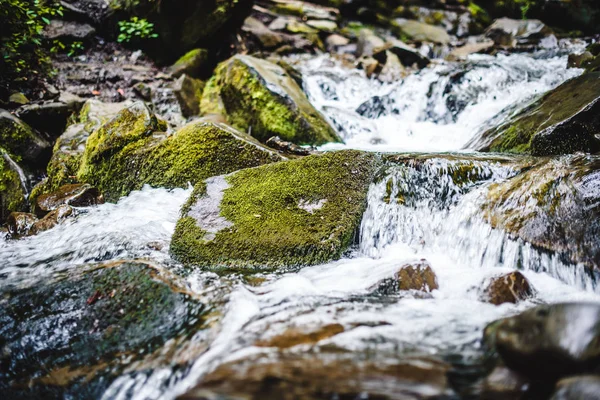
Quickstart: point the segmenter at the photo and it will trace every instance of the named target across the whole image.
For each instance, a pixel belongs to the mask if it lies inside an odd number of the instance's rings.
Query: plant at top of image
[[[0,0],[0,21],[2,21],[2,27],[0,35],[0,79],[3,85],[12,82],[24,82],[49,71],[50,61],[47,53],[42,45],[42,32],[45,26],[50,23],[50,18],[57,16],[62,16],[62,8],[52,0]]]
[[[159,36],[154,31],[154,24],[147,21],[145,18],[132,17],[127,21],[118,21],[120,34],[117,39],[118,42],[125,43],[139,40],[156,38]]]

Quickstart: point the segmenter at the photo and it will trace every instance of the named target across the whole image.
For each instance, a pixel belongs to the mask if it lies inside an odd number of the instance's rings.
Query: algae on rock
[[[577,151],[592,152],[600,151],[600,140],[594,136],[600,132],[599,102],[600,94],[600,72],[591,72],[570,80],[544,95],[514,115],[506,122],[485,132],[479,137],[474,138],[466,147],[484,151],[518,153],[531,153],[535,155],[551,155],[572,153]]]
[[[171,243],[171,253],[178,259],[188,265],[197,265],[218,270],[247,270],[316,264],[339,258],[352,243],[354,234],[360,223],[366,203],[366,195],[379,161],[378,155],[356,151],[341,151],[310,156],[300,159],[240,171],[222,178],[199,183],[183,210]],[[205,220],[218,220],[219,224],[207,226]]]
[[[7,111],[0,109],[0,142],[5,150],[13,156],[16,161],[22,162],[31,167],[35,168],[44,166],[50,156],[51,144],[45,139],[40,136],[30,127],[25,123]]]
[[[285,159],[273,151],[263,146],[251,137],[222,124],[199,120],[190,123],[170,137],[163,132],[165,127],[143,104],[138,103],[122,111],[114,118],[92,134],[89,138],[78,173],[79,180],[97,187],[104,195],[108,201],[114,201],[134,190],[140,189],[146,184],[156,187],[174,188],[196,183],[209,177],[228,173],[241,169],[279,161]]]
[[[284,140],[300,144],[320,145],[329,142],[340,142],[341,140],[322,115],[316,110],[293,78],[280,66],[268,61],[245,55],[236,55],[218,66],[212,79],[207,83],[201,104],[202,113],[221,113],[238,129],[248,132],[262,142],[273,136],[278,136]]]
[[[4,150],[0,147],[0,222],[4,222],[11,212],[23,211],[26,205],[26,191],[21,180],[20,173],[16,164]]]

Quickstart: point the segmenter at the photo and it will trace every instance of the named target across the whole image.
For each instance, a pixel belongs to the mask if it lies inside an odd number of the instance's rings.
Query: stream
[[[340,323],[345,331],[319,341],[316,348],[334,348],[358,355],[373,354],[434,356],[461,365],[476,365],[483,354],[480,345],[483,328],[493,320],[520,312],[539,304],[572,301],[600,302],[600,289],[595,278],[580,265],[569,265],[557,255],[542,251],[491,226],[482,214],[482,202],[492,185],[516,175],[522,158],[507,156],[481,155],[469,150],[469,142],[474,136],[539,95],[580,74],[580,69],[566,69],[566,55],[573,43],[561,42],[558,48],[530,54],[473,55],[462,64],[441,61],[396,83],[384,83],[366,78],[363,72],[347,69],[327,56],[294,59],[303,74],[305,89],[311,101],[333,125],[347,143],[324,145],[321,151],[350,148],[380,152],[403,153],[420,162],[391,165],[369,189],[367,206],[354,247],[340,260],[298,270],[259,275],[252,280],[238,275],[223,277],[211,272],[188,271],[169,257],[169,242],[182,206],[191,193],[191,188],[171,190],[145,187],[114,203],[79,209],[76,217],[52,230],[20,240],[0,242],[0,277],[3,291],[33,287],[45,280],[62,278],[89,264],[122,260],[147,260],[182,278],[189,290],[203,302],[215,302],[215,322],[186,339],[190,342],[177,348],[184,361],[174,366],[170,353],[159,354],[146,367],[122,369],[94,394],[103,399],[173,399],[196,385],[202,377],[223,363],[277,351],[271,347],[255,345],[273,339],[291,328],[314,329]],[[427,298],[380,293],[376,289],[378,282],[393,275],[401,265],[424,259],[428,260],[440,284]],[[518,268],[535,289],[535,296],[521,303],[496,306],[480,300],[480,289],[493,277]],[[456,182],[451,173],[467,162],[474,171],[466,182]],[[53,334],[43,329],[23,339],[43,343]],[[293,353],[306,351],[312,345],[300,344],[287,350]]]

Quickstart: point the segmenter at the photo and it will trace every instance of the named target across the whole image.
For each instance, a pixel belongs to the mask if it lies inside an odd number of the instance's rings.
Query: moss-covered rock
[[[182,76],[184,74],[194,78],[199,78],[207,64],[209,55],[207,49],[193,49],[188,52],[177,60],[169,69],[169,71],[173,76],[178,77]]]
[[[598,100],[600,96],[600,72],[593,72],[584,74],[565,83],[547,93],[511,117],[504,123],[485,132],[470,142],[467,147],[483,151],[519,153],[532,153],[536,155],[566,154],[578,151],[591,152],[600,151],[600,140],[594,136],[600,132],[600,107]]]
[[[341,141],[335,132],[322,115],[311,105],[306,96],[292,77],[280,66],[268,61],[249,56],[238,55],[220,64],[205,89],[201,105],[202,113],[220,113],[225,115],[230,123],[241,130],[250,132],[252,136],[263,142],[273,136],[278,136],[284,140],[300,144],[321,144]]]
[[[165,127],[143,104],[138,103],[122,111],[89,137],[78,175],[80,181],[96,186],[104,195],[108,201],[113,201],[146,184],[156,187],[184,187],[212,176],[230,173],[237,170],[279,161],[285,159],[273,151],[263,146],[251,137],[222,124],[199,120],[186,125],[173,135],[168,137],[162,131]]]
[[[0,223],[6,220],[10,213],[19,211],[23,211],[26,207],[26,198],[27,192],[21,180],[20,171],[18,166],[2,148],[0,148]]]
[[[0,142],[5,150],[11,154],[15,159],[33,167],[42,167],[46,165],[50,156],[51,144],[45,139],[40,136],[30,127],[22,121],[5,110],[0,109]]]
[[[183,116],[189,118],[200,114],[200,102],[205,85],[203,81],[190,77],[183,73],[173,86],[173,92],[178,102]]]
[[[0,308],[0,334],[3,350],[0,354],[0,388],[6,398],[63,398],[77,391],[77,383],[85,378],[85,397],[99,398],[107,386],[127,368],[135,371],[136,363],[170,340],[189,337],[202,328],[206,307],[191,294],[183,282],[160,267],[145,262],[133,261],[83,267],[60,279],[48,279],[27,288],[4,287],[1,292],[2,304]]]
[[[556,254],[566,261],[584,264],[591,268],[598,268],[600,264],[600,243],[598,239],[600,232],[600,194],[596,188],[599,183],[600,158],[596,156],[571,155],[550,159],[541,159],[515,176],[502,182],[491,185],[487,201],[483,207],[484,214],[493,227],[504,229],[511,235],[531,244],[538,248]]]
[[[35,187],[30,196],[30,201],[34,204],[37,197],[42,194],[56,191],[60,187],[66,184],[73,184],[78,182],[77,175],[87,140],[90,134],[116,115],[120,110],[132,104],[130,102],[116,103],[105,103],[92,99],[85,102],[79,114],[56,141],[51,159],[47,167],[47,178]]]
[[[378,156],[356,151],[343,151],[310,156],[291,161],[240,171],[229,176],[212,178],[197,185],[190,199],[184,207],[171,243],[171,253],[179,260],[189,265],[197,265],[214,269],[230,269],[245,270],[317,264],[338,258],[350,246],[366,205],[366,194],[378,163]]]

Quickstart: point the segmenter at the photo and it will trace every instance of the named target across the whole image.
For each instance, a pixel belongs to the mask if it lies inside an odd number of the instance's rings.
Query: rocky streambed
[[[5,398],[192,399],[557,399],[592,398],[599,392],[600,262],[600,201],[597,39],[569,3],[557,9],[531,2],[532,19],[514,19],[516,11],[496,2],[442,2],[318,2],[277,0],[180,7],[145,8],[144,4],[115,7],[92,1],[64,2],[69,12],[50,26],[48,34],[82,39],[90,46],[81,56],[55,56],[58,75],[38,92],[12,94],[0,114],[0,235],[0,388]],[[141,46],[145,53],[111,42],[110,24],[129,12],[142,12],[155,22],[161,46]],[[597,9],[583,1],[593,19]]]

